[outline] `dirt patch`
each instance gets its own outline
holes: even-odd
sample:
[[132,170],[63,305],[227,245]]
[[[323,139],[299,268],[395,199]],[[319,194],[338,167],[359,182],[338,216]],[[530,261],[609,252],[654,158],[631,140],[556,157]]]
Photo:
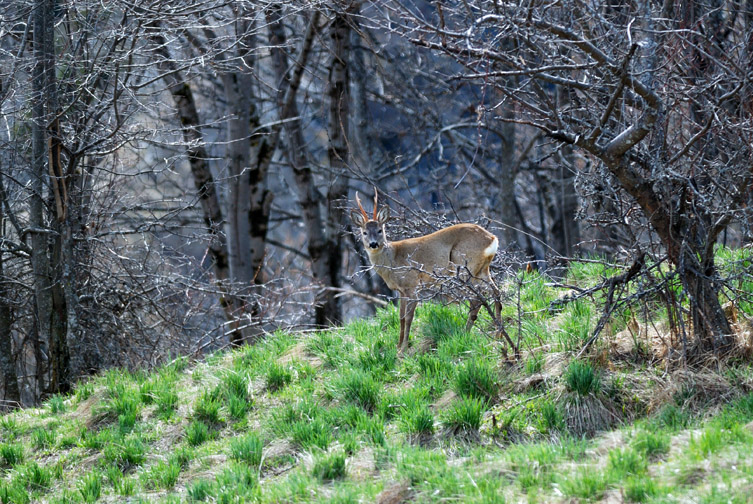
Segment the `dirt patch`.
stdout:
[[376,467],[373,448],[366,447],[348,459],[348,475],[354,479],[364,481],[372,477],[376,471]]
[[276,360],[280,364],[289,364],[293,362],[303,362],[307,363],[314,368],[318,368],[322,366],[323,362],[319,357],[310,354],[306,348],[306,343],[302,341],[292,347]]
[[297,452],[294,445],[286,439],[276,439],[263,449],[262,471],[264,477],[273,476],[281,474],[291,469],[296,465],[297,457]]
[[546,384],[547,380],[546,376],[542,372],[524,377],[513,382],[513,392],[517,394],[521,394],[541,387]]
[[445,391],[445,393],[432,404],[431,408],[435,412],[446,409],[458,396],[453,390],[449,389]]
[[409,502],[413,499],[413,491],[408,481],[403,481],[401,482],[397,482],[387,485],[381,493],[377,495],[377,504],[401,504]]

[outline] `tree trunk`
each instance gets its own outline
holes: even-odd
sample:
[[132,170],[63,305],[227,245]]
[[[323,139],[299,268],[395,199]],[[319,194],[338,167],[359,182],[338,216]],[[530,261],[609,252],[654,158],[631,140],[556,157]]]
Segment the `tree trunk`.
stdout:
[[[326,223],[322,215],[323,198],[316,185],[315,177],[308,159],[296,97],[301,76],[317,27],[319,14],[316,10],[312,15],[298,59],[291,75],[288,70],[288,60],[285,52],[286,38],[279,5],[268,13],[269,36],[272,47],[274,65],[277,75],[280,88],[278,95],[278,105],[280,112],[280,119],[285,121],[284,128],[287,144],[284,152],[293,171],[308,238],[308,250],[311,261],[311,269],[314,280],[322,286],[326,287],[330,277],[329,256],[327,249]],[[325,325],[328,317],[325,306],[324,296],[318,295],[315,301],[316,325]]]
[[688,302],[694,342],[689,346],[693,354],[709,351],[722,353],[733,345],[734,339],[730,326],[719,300],[719,287],[714,260],[714,245],[724,226],[720,222],[712,226],[713,219],[699,206],[693,204],[693,191],[685,187],[676,187],[672,192],[676,197],[665,203],[660,203],[668,198],[659,198],[649,183],[640,180],[624,162],[609,166],[623,186],[636,200],[667,250],[669,259],[675,266],[683,285],[684,294],[688,297]]
[[[329,86],[327,92],[329,100],[329,142],[328,155],[330,167],[330,181],[328,195],[327,245],[326,250],[328,257],[328,285],[335,288],[340,288],[342,284],[341,277],[344,250],[343,237],[345,226],[344,207],[347,203],[348,187],[348,170],[349,152],[347,135],[349,130],[350,98],[350,84],[348,59],[350,55],[350,31],[347,14],[338,12],[333,19],[330,30],[331,46],[331,58],[329,66]],[[316,325],[339,324],[342,320],[341,308],[337,291],[327,290],[321,305],[316,308]]]
[[[0,411],[14,408],[20,405],[20,394],[18,384],[18,379],[15,360],[13,357],[12,335],[11,326],[12,321],[7,288],[4,273],[4,252],[0,248],[0,371],[3,377],[3,389],[4,393],[2,401],[0,401]],[[4,211],[3,198],[0,198],[0,216],[3,216]],[[4,217],[0,217],[0,222],[4,222]]]
[[[67,390],[69,383],[69,355],[67,343],[67,312],[62,284],[62,222],[64,218],[64,191],[59,190],[63,183],[62,174],[53,163],[57,163],[55,144],[61,140],[56,138],[57,122],[55,115],[57,108],[55,70],[54,31],[54,0],[39,0],[35,2],[33,39],[35,64],[32,75],[32,86],[36,97],[32,111],[32,158],[31,191],[29,215],[31,231],[32,267],[35,277],[35,291],[36,313],[40,350],[37,355],[47,355],[49,378],[48,391],[53,393]],[[44,212],[45,181],[50,181],[56,198],[57,218],[52,229],[47,228]],[[53,244],[49,250],[49,235]]]

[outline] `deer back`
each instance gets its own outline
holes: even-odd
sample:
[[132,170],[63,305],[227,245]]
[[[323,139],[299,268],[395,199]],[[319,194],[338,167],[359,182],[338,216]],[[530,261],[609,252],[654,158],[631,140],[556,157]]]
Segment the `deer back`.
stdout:
[[467,267],[472,276],[486,276],[488,267],[497,250],[498,240],[495,236],[477,225],[469,224],[458,224],[424,236],[391,242],[385,247],[384,254],[386,261],[381,261],[376,257],[370,257],[378,272],[390,287],[402,291],[412,291],[420,284],[431,284],[433,279],[432,273],[440,275],[452,275],[458,266]]

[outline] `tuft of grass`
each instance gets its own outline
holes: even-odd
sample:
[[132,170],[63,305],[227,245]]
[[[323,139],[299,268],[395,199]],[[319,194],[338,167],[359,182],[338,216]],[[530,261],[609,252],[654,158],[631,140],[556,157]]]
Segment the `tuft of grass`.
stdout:
[[675,432],[687,428],[691,422],[691,416],[688,411],[674,404],[666,404],[650,422],[657,428],[668,428],[670,431]]
[[222,402],[215,391],[205,391],[196,401],[194,405],[194,418],[205,424],[216,425],[221,423],[220,410],[222,406]]
[[89,381],[85,382],[80,382],[77,386],[75,391],[73,400],[77,405],[84,401],[88,399],[94,392],[94,384]]
[[48,467],[40,466],[37,462],[31,461],[24,466],[19,470],[20,478],[26,488],[32,491],[47,491],[50,487],[53,474],[51,469]]
[[242,420],[246,415],[251,408],[251,404],[247,399],[234,395],[230,395],[228,398],[228,412],[231,418],[238,420]]
[[186,440],[190,446],[197,446],[202,444],[210,438],[210,434],[209,427],[203,422],[199,420],[193,420],[186,428]]
[[54,429],[48,427],[46,428],[37,428],[32,431],[31,436],[33,446],[39,450],[51,449],[55,444],[57,433]]
[[608,466],[612,476],[616,479],[622,479],[628,476],[635,476],[644,474],[647,469],[647,461],[642,454],[629,447],[628,448],[616,449],[610,451],[608,457]]
[[642,476],[631,476],[624,482],[624,490],[625,498],[631,502],[645,502],[654,497],[658,496],[660,493],[660,487],[653,478]]
[[448,410],[444,413],[442,421],[446,428],[456,433],[473,433],[477,432],[481,425],[484,412],[489,408],[485,399],[474,397],[461,397],[452,404]]
[[113,484],[113,487],[117,494],[126,497],[135,495],[136,489],[136,481],[132,478],[127,477],[123,477]]
[[63,397],[59,395],[55,395],[49,399],[47,405],[49,408],[51,414],[56,415],[66,412],[66,406]]
[[659,430],[655,431],[639,430],[635,434],[630,445],[637,451],[650,459],[669,453],[671,438],[667,433]]
[[568,389],[582,396],[596,393],[600,390],[601,384],[599,376],[591,363],[573,359],[565,370],[564,375],[565,383]]
[[333,331],[322,331],[307,341],[306,348],[310,353],[321,358],[325,365],[332,369],[336,369],[343,363],[347,361],[346,356],[352,352],[352,343],[344,341],[340,335]]
[[418,310],[420,318],[423,322],[423,332],[426,337],[436,344],[452,338],[465,336],[465,314],[460,306],[454,305],[422,304]]
[[217,476],[215,488],[217,502],[244,502],[255,501],[258,496],[258,476],[255,470],[244,464],[232,464],[230,467],[224,470]]
[[97,470],[94,470],[81,478],[77,484],[77,488],[84,502],[89,503],[94,503],[100,498],[102,489],[102,480],[103,478],[102,473]]
[[248,463],[252,467],[260,468],[262,459],[263,442],[257,433],[253,432],[249,432],[244,436],[231,440],[230,447],[231,458]]
[[247,400],[249,396],[248,391],[248,377],[246,373],[237,371],[228,371],[222,378],[222,386],[228,399],[231,397],[235,397],[240,399]]
[[608,482],[607,479],[601,471],[590,469],[581,469],[562,480],[560,486],[563,492],[566,496],[594,500],[601,498],[606,490]]
[[4,483],[0,482],[0,502],[3,504],[27,504],[31,502],[31,498],[26,488],[19,482]]
[[435,423],[434,415],[428,405],[423,402],[417,401],[403,406],[400,411],[399,423],[402,431],[411,436],[426,437],[431,436],[435,431]]
[[0,417],[0,428],[6,440],[10,440],[14,439],[23,433],[22,429],[19,425],[15,418],[9,416],[7,417]]
[[295,422],[290,426],[291,436],[294,443],[303,450],[314,448],[318,448],[326,451],[332,441],[332,430],[330,425],[320,418],[316,418],[310,421],[308,420],[300,420]]
[[499,388],[499,379],[497,371],[489,362],[485,361],[469,360],[457,369],[453,387],[456,393],[461,396],[482,399],[491,404],[496,400]]
[[565,427],[565,421],[562,413],[555,402],[549,399],[544,399],[538,403],[538,409],[540,416],[539,427],[542,432],[547,433],[563,430]]
[[317,458],[312,469],[312,474],[321,481],[331,481],[344,478],[346,473],[345,466],[345,455],[342,453],[335,453],[331,454],[327,454]]
[[335,386],[343,398],[343,399],[360,407],[369,412],[373,411],[377,405],[379,401],[381,387],[376,381],[371,374],[360,370],[352,370],[346,374],[336,382]]
[[524,370],[526,374],[531,375],[539,373],[543,368],[545,360],[542,354],[534,354],[527,358],[524,363]]
[[568,305],[564,312],[558,333],[559,340],[564,351],[573,351],[581,348],[585,341],[590,337],[590,333],[593,317],[593,305],[582,299],[578,299]]
[[24,458],[24,448],[21,443],[8,442],[0,444],[0,459],[2,457],[3,465],[13,467],[23,462]]
[[384,423],[381,418],[375,416],[371,417],[363,417],[359,419],[356,425],[356,429],[363,434],[367,441],[377,446],[385,446],[386,444],[385,428]]
[[698,437],[691,435],[689,446],[689,450],[691,454],[695,459],[700,460],[706,458],[712,454],[718,452],[726,443],[725,434],[722,428],[716,425],[708,425],[701,433]]
[[178,479],[182,467],[177,457],[171,457],[166,460],[160,460],[151,467],[148,472],[142,474],[143,483],[145,487],[168,490],[174,487]]
[[204,479],[199,479],[190,484],[187,489],[188,496],[191,502],[202,502],[207,500],[213,493],[213,485],[211,481]]
[[104,458],[107,463],[116,463],[124,472],[132,467],[142,465],[146,460],[146,447],[140,438],[133,436],[124,438],[120,441],[104,445]]
[[265,382],[267,390],[274,392],[278,391],[290,384],[293,378],[293,374],[289,367],[273,361],[267,368],[265,378]]
[[172,417],[176,410],[179,402],[178,394],[174,387],[166,384],[158,388],[154,391],[154,401],[156,404],[156,414],[159,418],[168,419]]
[[391,372],[395,369],[397,361],[397,349],[395,345],[390,342],[386,342],[382,340],[377,340],[367,349],[359,353],[358,358],[358,363],[363,370],[371,374],[379,374],[383,375]]

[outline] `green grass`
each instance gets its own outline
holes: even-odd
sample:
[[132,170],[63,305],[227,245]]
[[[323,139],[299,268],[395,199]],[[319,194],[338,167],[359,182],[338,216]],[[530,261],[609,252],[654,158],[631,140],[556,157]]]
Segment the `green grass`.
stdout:
[[566,496],[586,499],[591,500],[596,500],[602,497],[607,488],[608,481],[605,475],[599,469],[580,469],[566,476],[561,480],[560,485],[563,492]]
[[83,476],[79,481],[77,485],[78,490],[82,498],[84,503],[94,503],[99,499],[102,493],[102,486],[103,476],[99,471],[95,470]]
[[416,401],[405,405],[401,409],[399,420],[401,430],[411,436],[426,437],[432,435],[435,431],[435,418],[433,413],[425,402]]
[[0,444],[0,458],[2,458],[2,465],[6,466],[13,467],[22,462],[25,457],[23,444],[16,442],[8,442]]
[[474,397],[461,397],[450,406],[443,416],[442,421],[445,427],[456,433],[476,433],[481,426],[483,414],[488,408],[488,404],[485,399]]
[[266,386],[269,391],[275,392],[285,387],[292,381],[293,377],[292,372],[288,366],[282,365],[272,361],[268,367],[265,379]]
[[360,407],[369,412],[373,411],[379,402],[380,394],[382,387],[369,373],[359,370],[354,370],[344,374],[341,378],[337,379],[334,385],[336,391],[344,400]]
[[[619,325],[659,313],[654,299],[619,310],[612,325],[588,354],[574,360],[601,313],[598,294],[593,298],[552,304],[565,293],[551,286],[547,277],[535,272],[510,275],[500,287],[505,295],[504,317],[511,336],[521,339],[524,360],[504,363],[501,342],[490,337],[486,313],[470,333],[465,332],[467,306],[423,304],[416,313],[411,351],[398,357],[396,345],[399,322],[395,306],[378,310],[374,318],[355,320],[340,328],[299,334],[279,331],[253,346],[214,353],[202,360],[178,359],[149,373],[110,370],[77,385],[70,396],[54,396],[38,407],[0,415],[0,503],[65,502],[259,502],[377,502],[381,492],[403,492],[411,502],[595,502],[616,496],[631,502],[745,502],[747,483],[753,479],[753,464],[747,455],[753,447],[753,396],[748,391],[752,375],[748,361],[720,363],[719,385],[706,391],[705,380],[692,380],[693,369],[666,369],[639,357],[615,358],[606,343]],[[570,269],[567,280],[580,286],[592,285],[617,270],[585,262]],[[598,413],[608,418],[618,433],[596,432],[593,438],[581,437],[570,422],[576,414],[586,421]],[[750,276],[743,266],[748,259],[729,252],[720,273],[736,275],[743,289]]]
[[654,459],[667,454],[669,452],[671,439],[667,432],[660,430],[653,431],[643,430],[639,430],[635,434],[632,440],[631,445],[637,452],[641,453],[650,459]]
[[260,467],[262,461],[263,443],[258,434],[254,432],[250,432],[244,436],[232,439],[230,443],[230,454],[233,459],[240,461],[244,461],[252,467]]
[[498,394],[500,384],[500,380],[497,372],[493,365],[487,361],[470,360],[457,368],[453,387],[456,393],[461,396],[476,398],[489,402],[495,402]]
[[346,473],[345,468],[345,455],[342,453],[335,453],[331,454],[323,455],[316,460],[312,469],[312,474],[321,481],[330,481],[344,478]]
[[203,423],[209,425],[216,425],[222,422],[222,419],[220,410],[223,404],[221,399],[218,395],[216,391],[205,391],[197,400],[194,406],[194,418]]
[[563,378],[568,389],[582,396],[599,392],[601,385],[599,376],[595,368],[591,363],[577,360],[572,360],[566,369]]
[[171,489],[175,486],[181,471],[182,467],[179,461],[176,457],[171,457],[166,460],[160,460],[153,464],[148,471],[142,474],[142,480],[144,487],[158,489]]
[[186,428],[186,440],[190,446],[198,446],[209,440],[211,435],[209,427],[203,422],[199,420],[193,420]]

